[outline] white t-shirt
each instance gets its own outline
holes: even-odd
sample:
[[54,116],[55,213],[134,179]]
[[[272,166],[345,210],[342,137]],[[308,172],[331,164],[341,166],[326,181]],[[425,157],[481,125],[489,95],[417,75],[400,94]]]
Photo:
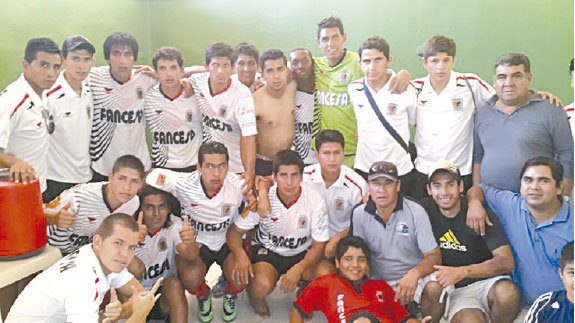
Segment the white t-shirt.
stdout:
[[366,181],[358,174],[347,166],[342,165],[339,177],[327,190],[321,172],[321,165],[318,163],[304,168],[303,180],[311,184],[322,197],[326,204],[329,222],[329,234],[330,238],[336,234],[349,228],[352,208],[361,202],[362,197],[366,192]]
[[107,182],[100,182],[96,183],[91,183],[79,184],[61,193],[56,199],[45,205],[44,210],[45,213],[56,213],[70,203],[69,211],[75,215],[75,221],[73,227],[69,229],[58,228],[54,225],[48,226],[48,232],[49,244],[59,248],[64,255],[70,253],[75,250],[84,245],[90,243],[93,236],[104,219],[114,213],[123,213],[131,215],[135,213],[139,207],[139,199],[137,195],[116,209],[111,209],[108,203],[108,199],[106,193]]
[[47,169],[46,156],[49,144],[48,141],[47,120],[43,117],[43,109],[46,117],[48,112],[45,107],[43,99],[38,96],[31,87],[22,74],[16,81],[7,86],[5,90],[0,93],[0,148],[3,148],[5,153],[10,153],[32,166],[39,180],[42,193],[46,188],[46,177]]
[[91,119],[92,111],[92,97],[87,80],[82,82],[81,97],[74,91],[66,80],[63,70],[51,89],[46,93],[47,101],[47,107],[52,117],[55,125],[54,132],[49,135],[49,149],[47,155],[47,179],[67,183],[84,183],[90,181],[92,177],[91,162],[89,150],[92,123]]
[[313,134],[314,112],[314,94],[301,91],[297,91],[295,98],[295,107],[294,111],[295,129],[293,142],[294,150],[298,152],[304,163],[307,165],[313,164],[317,162],[312,144]]
[[293,256],[305,251],[311,247],[312,239],[318,242],[325,242],[329,240],[328,219],[325,204],[320,194],[308,183],[302,183],[299,197],[287,207],[277,196],[277,184],[271,188],[268,195],[270,201],[271,213],[265,218],[261,218],[258,213],[250,212],[245,218],[239,215],[234,224],[242,230],[249,230],[259,224],[252,244],[263,246],[267,249],[285,257]]
[[157,83],[154,79],[141,73],[132,73],[131,78],[122,85],[112,78],[109,66],[93,67],[89,76],[89,82],[92,93],[94,105],[90,152],[92,159],[92,169],[102,175],[107,175],[112,169],[113,163],[121,156],[130,154],[139,158],[147,171],[151,165],[145,135],[145,121],[143,109],[144,99],[148,89]]
[[[414,168],[409,153],[396,141],[382,124],[370,104],[364,91],[364,78],[351,82],[348,88],[348,92],[353,105],[357,123],[357,134],[358,140],[354,168],[358,169],[367,173],[372,164],[377,161],[389,161],[395,164],[400,176],[407,174]],[[369,90],[381,113],[389,123],[401,137],[405,143],[409,144],[410,134],[409,125],[415,124],[416,112],[416,101],[417,97],[415,89],[410,85],[405,92],[397,94],[391,93],[389,80],[383,88],[377,92],[367,84]]]
[[488,101],[495,93],[492,87],[474,74],[469,73],[465,74],[451,71],[449,83],[438,96],[433,89],[428,76],[416,80],[411,83],[418,89],[417,115],[415,141],[418,156],[415,162],[416,169],[423,174],[427,174],[433,165],[442,160],[448,160],[458,165],[462,175],[471,175],[472,167],[473,137],[473,121],[476,108],[473,101],[472,90],[477,104],[479,105]]
[[44,322],[50,323],[71,322],[85,323],[90,322],[98,322],[99,317],[98,312],[105,295],[112,287],[119,289],[134,277],[125,269],[119,273],[104,274],[100,264],[90,244],[83,247],[63,258],[32,280],[18,297],[8,315],[6,323],[21,323]]
[[233,220],[239,213],[238,211],[243,202],[243,195],[241,187],[241,181],[238,175],[228,172],[222,186],[215,195],[208,197],[201,182],[201,174],[197,171],[190,173],[181,173],[163,169],[154,169],[146,178],[146,183],[157,188],[173,194],[180,202],[183,214],[190,216],[190,225],[194,231],[196,242],[206,246],[213,251],[219,251],[226,240],[226,233]]
[[197,158],[199,147],[202,143],[201,123],[202,119],[196,104],[196,100],[193,96],[186,98],[183,93],[178,94],[175,98],[171,99],[167,97],[162,93],[159,84],[151,88],[146,95],[144,105],[144,111],[147,123],[151,133],[152,145],[152,159],[155,167],[178,168],[183,168],[193,166],[197,164]]
[[143,276],[140,281],[142,285],[146,290],[150,290],[160,277],[168,278],[169,277],[177,277],[175,261],[175,256],[177,253],[176,247],[182,242],[179,234],[182,228],[182,219],[170,214],[169,216],[170,226],[160,229],[160,231],[153,235],[148,234],[145,238],[144,245],[137,248],[135,252],[135,256],[142,261],[145,267],[145,271]]
[[203,118],[203,142],[217,141],[225,145],[228,151],[229,157],[229,171],[236,173],[244,173],[244,168],[241,159],[241,154],[240,145],[241,137],[251,136],[257,134],[256,122],[254,111],[254,102],[250,90],[237,80],[231,79],[228,87],[222,91],[218,93],[211,94],[209,86],[209,73],[201,73],[190,76],[198,106]]

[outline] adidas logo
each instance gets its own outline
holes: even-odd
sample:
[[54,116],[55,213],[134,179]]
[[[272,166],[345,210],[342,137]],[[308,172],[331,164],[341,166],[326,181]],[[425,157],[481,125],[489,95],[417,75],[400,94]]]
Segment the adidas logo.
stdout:
[[439,242],[440,248],[450,250],[455,250],[463,252],[467,252],[467,247],[463,245],[460,244],[460,243],[451,230],[448,230],[440,239],[439,237],[440,244]]

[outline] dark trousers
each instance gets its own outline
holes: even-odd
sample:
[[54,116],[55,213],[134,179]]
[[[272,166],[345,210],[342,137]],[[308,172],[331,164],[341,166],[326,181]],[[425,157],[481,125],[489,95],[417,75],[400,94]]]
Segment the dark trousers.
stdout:
[[43,203],[48,203],[60,195],[63,191],[68,189],[78,184],[79,183],[67,183],[50,180],[47,180],[47,189],[42,193],[43,199]]

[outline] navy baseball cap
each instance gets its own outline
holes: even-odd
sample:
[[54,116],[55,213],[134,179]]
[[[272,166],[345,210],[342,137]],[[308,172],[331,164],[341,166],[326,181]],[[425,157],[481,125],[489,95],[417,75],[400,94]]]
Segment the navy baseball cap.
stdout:
[[69,36],[64,42],[62,46],[62,53],[63,57],[67,56],[68,52],[78,50],[86,50],[93,55],[95,52],[95,48],[85,37],[78,35],[74,36]]

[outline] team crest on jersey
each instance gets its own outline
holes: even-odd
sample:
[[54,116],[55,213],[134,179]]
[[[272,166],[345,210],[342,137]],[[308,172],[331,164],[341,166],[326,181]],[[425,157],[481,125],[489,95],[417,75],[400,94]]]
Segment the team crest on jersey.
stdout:
[[456,111],[461,111],[462,107],[462,99],[460,98],[453,98],[452,101],[453,109]]
[[349,81],[349,73],[345,72],[342,72],[340,75],[340,84],[347,84]]
[[142,87],[138,86],[136,89],[136,95],[138,99],[143,99],[143,91]]
[[221,208],[221,213],[222,217],[226,217],[230,216],[231,212],[231,205],[229,204],[223,204]]
[[341,211],[343,210],[344,202],[342,198],[339,197],[335,199],[335,208],[337,211]]
[[390,115],[394,115],[396,112],[397,108],[397,104],[393,103],[389,103],[387,106],[387,114]]
[[376,296],[378,301],[382,303],[384,302],[383,293],[382,291],[376,291]]
[[396,232],[397,232],[402,235],[406,236],[409,235],[409,228],[407,224],[408,223],[402,222],[398,222],[396,226]]
[[308,223],[307,219],[305,215],[302,215],[298,217],[298,228],[301,229],[306,229],[308,225]]
[[228,107],[225,105],[221,105],[218,111],[218,116],[221,117],[225,117],[227,112]]
[[193,115],[192,110],[189,110],[185,112],[185,119],[186,123],[192,123],[193,121]]
[[160,252],[161,251],[163,251],[167,250],[167,242],[165,238],[163,236],[161,239],[160,237],[158,244]]

